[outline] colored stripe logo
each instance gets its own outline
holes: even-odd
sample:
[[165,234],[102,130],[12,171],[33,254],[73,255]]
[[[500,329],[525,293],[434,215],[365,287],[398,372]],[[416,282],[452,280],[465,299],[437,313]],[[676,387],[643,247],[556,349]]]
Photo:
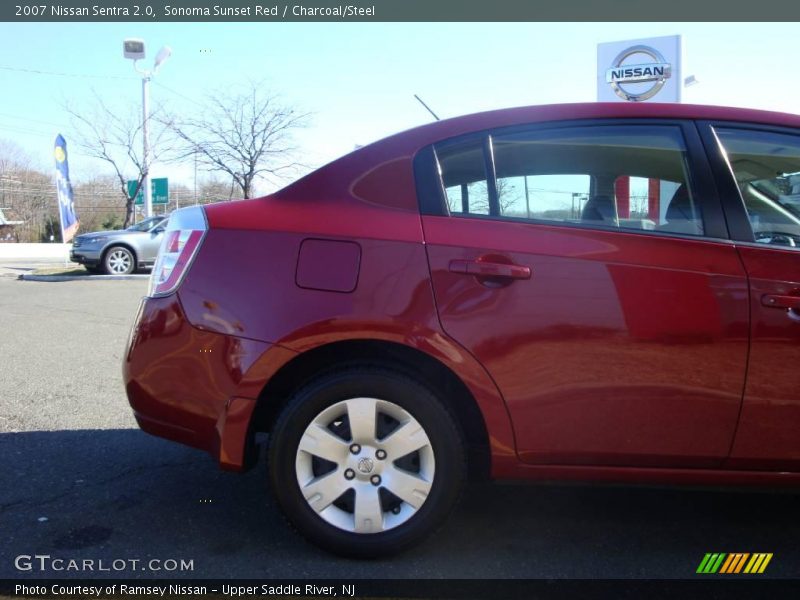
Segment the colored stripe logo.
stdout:
[[760,574],[764,573],[773,556],[773,553],[706,553],[696,571],[699,574]]

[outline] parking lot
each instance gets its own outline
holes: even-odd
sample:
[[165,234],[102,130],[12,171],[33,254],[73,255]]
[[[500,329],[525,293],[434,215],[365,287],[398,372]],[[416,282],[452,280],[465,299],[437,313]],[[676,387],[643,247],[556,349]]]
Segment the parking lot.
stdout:
[[797,518],[797,493],[551,485],[474,485],[468,488],[460,505],[443,530],[421,546],[396,558],[369,563],[334,558],[302,540],[286,525],[268,492],[264,464],[244,475],[220,472],[207,454],[149,436],[137,430],[122,388],[120,366],[127,334],[146,281],[82,281],[59,283],[19,281],[6,272],[0,279],[0,456],[4,460],[0,472],[0,578],[86,576],[79,572],[20,572],[15,566],[15,556],[42,554],[66,559],[192,561],[192,572],[128,571],[93,574],[131,577],[388,578],[691,577],[706,552],[774,552],[767,576],[790,577],[800,573],[800,522]]

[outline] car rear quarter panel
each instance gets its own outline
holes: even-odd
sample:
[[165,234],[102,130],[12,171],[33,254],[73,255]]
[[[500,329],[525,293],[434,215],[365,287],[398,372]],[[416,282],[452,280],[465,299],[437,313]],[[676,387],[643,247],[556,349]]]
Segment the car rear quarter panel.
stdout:
[[[488,430],[495,472],[516,461],[512,431],[506,407],[493,381],[474,357],[442,332],[435,306],[418,212],[382,207],[360,202],[293,202],[272,198],[211,207],[208,214],[210,228],[192,268],[177,294],[190,323],[200,331],[247,339],[300,353],[328,344],[348,340],[380,340],[397,343],[425,352],[452,370],[469,389],[481,410]],[[357,244],[361,251],[355,290],[343,292],[314,289],[297,285],[297,264],[303,242],[310,239],[339,241]],[[260,371],[260,360],[256,360],[248,374]]]
[[231,398],[245,393],[255,398],[260,388],[254,389],[248,375],[257,360],[267,356],[270,345],[262,342],[199,330],[189,325],[177,297],[173,296],[149,299],[142,305],[123,365],[124,380],[132,407],[143,429],[207,450],[215,450],[215,427]]

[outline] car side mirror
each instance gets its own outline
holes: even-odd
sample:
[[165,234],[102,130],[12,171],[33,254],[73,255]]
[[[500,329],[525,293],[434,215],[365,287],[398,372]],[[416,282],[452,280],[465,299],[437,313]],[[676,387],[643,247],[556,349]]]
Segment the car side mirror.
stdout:
[[151,230],[151,233],[156,234],[164,233],[165,229],[162,225]]

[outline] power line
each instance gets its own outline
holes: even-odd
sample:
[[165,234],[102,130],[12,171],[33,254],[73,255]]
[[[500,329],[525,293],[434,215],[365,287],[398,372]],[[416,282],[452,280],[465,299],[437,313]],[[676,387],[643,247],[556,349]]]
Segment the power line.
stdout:
[[22,133],[37,136],[46,137],[50,138],[55,136],[51,134],[35,130],[21,128],[8,126],[4,124],[0,123],[0,129],[14,133],[18,134]]
[[69,73],[49,71],[33,69],[20,68],[0,65],[0,70],[25,73],[29,74],[44,75],[69,77],[86,78],[112,79],[129,80],[137,79],[136,77],[128,76],[100,75]]
[[188,101],[193,103],[199,106],[204,106],[196,100],[185,95],[170,88],[158,81],[154,80],[153,79],[152,83],[161,88]]
[[36,123],[55,126],[58,127],[62,127],[63,123],[60,124],[52,122],[35,119],[31,119],[31,118],[13,115],[6,113],[0,113],[0,117],[4,117],[9,118],[23,120]]

